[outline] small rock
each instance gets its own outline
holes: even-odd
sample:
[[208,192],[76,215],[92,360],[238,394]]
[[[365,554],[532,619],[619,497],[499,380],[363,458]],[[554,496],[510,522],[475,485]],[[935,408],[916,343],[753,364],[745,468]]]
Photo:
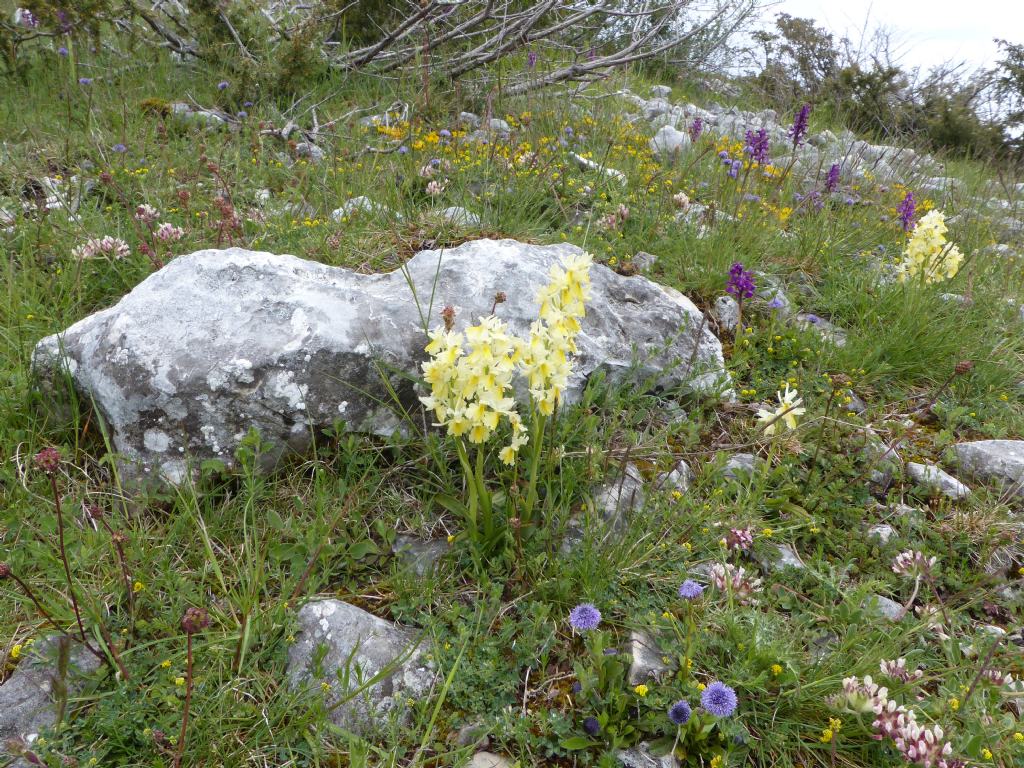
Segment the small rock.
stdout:
[[392,552],[418,576],[425,576],[433,571],[438,560],[448,553],[450,546],[447,541],[438,539],[432,540],[426,540],[413,536],[399,534],[396,538],[392,546]]
[[686,492],[689,488],[693,478],[693,473],[685,461],[680,460],[672,470],[660,476],[656,482],[657,487],[668,490],[677,490],[681,492]]
[[627,517],[630,512],[642,506],[644,501],[643,479],[637,467],[631,463],[627,463],[624,472],[606,483],[599,489],[594,498],[595,506],[606,523],[616,527],[624,525]]
[[901,604],[881,595],[875,595],[868,598],[865,608],[890,621],[896,622],[901,620],[904,615],[904,608]]
[[740,324],[740,308],[738,303],[733,297],[726,295],[718,297],[715,301],[712,312],[721,329],[735,333]]
[[487,121],[487,127],[490,131],[508,134],[511,132],[511,127],[508,122],[503,119],[497,118],[492,118]]
[[487,731],[487,726],[482,722],[477,721],[466,724],[460,727],[455,737],[455,742],[458,747],[473,747],[483,750],[489,746],[489,735]]
[[813,662],[818,663],[827,656],[839,641],[839,637],[834,633],[828,632],[812,639],[809,648]]
[[649,744],[642,742],[635,747],[628,750],[621,750],[616,754],[616,758],[624,768],[677,768],[678,763],[673,755],[656,756],[651,753]]
[[866,412],[867,406],[859,396],[851,390],[846,390],[844,394],[844,399],[849,397],[849,402],[844,402],[843,406],[844,410],[858,415]]
[[[288,678],[293,687],[312,686],[312,695],[318,695],[321,682],[329,686],[324,695],[330,707],[354,690],[359,693],[330,710],[330,719],[341,728],[363,734],[370,732],[386,718],[391,711],[401,707],[402,698],[419,698],[429,691],[436,677],[434,665],[425,659],[422,646],[414,646],[416,634],[342,601],[327,599],[308,603],[299,610],[297,640],[288,650]],[[359,690],[366,681],[389,670],[393,670],[372,685]]]
[[306,159],[315,164],[322,162],[326,155],[323,149],[313,143],[307,142],[300,142],[295,145],[295,153],[297,157]]
[[[74,696],[83,689],[83,677],[98,669],[99,660],[82,646],[65,637],[49,636],[34,644],[0,688],[0,759],[4,751],[4,745],[8,740],[19,739],[29,743],[33,742],[42,730],[52,727],[56,722],[56,711],[54,705],[54,690],[62,685],[66,687],[69,696]],[[60,676],[62,667],[72,673],[63,681]]]
[[657,256],[643,251],[639,251],[632,257],[631,262],[638,271],[645,273],[650,271],[654,266],[657,260]]
[[752,475],[756,469],[759,460],[752,454],[746,453],[737,453],[730,456],[725,465],[723,471],[724,476],[731,479],[740,479],[740,475]]
[[958,480],[935,465],[912,462],[908,462],[906,466],[908,474],[916,483],[955,500],[963,499],[970,495],[970,489]]
[[655,85],[651,87],[651,94],[657,98],[666,98],[670,95],[672,90],[671,87],[664,85]]
[[689,134],[679,130],[670,125],[663,125],[655,134],[649,143],[651,150],[663,156],[671,156],[686,150],[691,142]]
[[514,764],[507,758],[490,752],[483,751],[475,753],[467,764],[467,768],[513,768]]
[[438,216],[445,221],[451,224],[459,226],[478,226],[481,222],[478,215],[460,206],[452,206],[438,211]]
[[840,347],[845,346],[847,339],[846,331],[836,326],[829,321],[819,316],[812,313],[801,313],[796,316],[797,323],[800,327],[813,329],[822,338]]
[[397,219],[401,219],[400,215],[391,211],[388,207],[378,203],[365,196],[358,196],[348,200],[340,207],[334,210],[330,215],[332,220],[340,223],[345,219],[359,213],[365,213],[379,215],[392,215]]
[[793,548],[787,544],[776,544],[776,556],[769,566],[774,570],[783,570],[787,568],[802,570],[806,567],[801,560]]
[[880,524],[869,527],[868,531],[868,539],[877,539],[882,545],[886,544],[897,535],[896,531],[891,525],[885,524]]
[[664,654],[654,640],[647,633],[637,630],[632,630],[630,637],[630,653],[632,660],[628,674],[628,682],[632,686],[653,681],[659,682],[672,671],[672,666],[664,660]]
[[983,440],[957,444],[953,448],[960,465],[967,473],[984,482],[994,482],[1007,488],[1017,496],[1024,496],[1024,440]]
[[582,169],[598,171],[610,178],[614,178],[621,183],[626,183],[627,179],[626,175],[617,169],[609,168],[571,151],[570,155]]
[[476,129],[480,123],[480,117],[473,113],[464,111],[459,113],[458,120],[459,123]]

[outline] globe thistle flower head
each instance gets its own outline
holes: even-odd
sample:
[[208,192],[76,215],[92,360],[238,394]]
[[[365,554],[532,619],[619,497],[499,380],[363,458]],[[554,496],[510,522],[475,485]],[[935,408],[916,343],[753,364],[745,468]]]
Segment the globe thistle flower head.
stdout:
[[738,702],[735,692],[732,688],[719,681],[715,681],[706,687],[701,694],[701,706],[708,712],[717,717],[729,717],[735,712]]
[[125,144],[121,143],[117,143],[111,147],[113,152],[117,153],[122,154],[127,152],[127,148]]
[[677,726],[681,726],[688,722],[691,716],[692,712],[690,705],[684,700],[679,700],[668,709],[668,717],[671,722]]
[[594,737],[600,734],[601,730],[600,724],[597,718],[592,716],[589,716],[584,719],[582,724],[584,732],[589,736]]
[[600,612],[592,603],[581,603],[572,609],[569,616],[569,622],[573,629],[580,631],[590,631],[596,629],[599,625],[602,617]]
[[697,600],[703,595],[704,589],[702,585],[691,579],[686,579],[678,589],[678,593],[680,597],[686,600]]
[[221,91],[225,90],[230,86],[229,82],[225,80],[226,81],[220,81],[217,85],[217,89]]

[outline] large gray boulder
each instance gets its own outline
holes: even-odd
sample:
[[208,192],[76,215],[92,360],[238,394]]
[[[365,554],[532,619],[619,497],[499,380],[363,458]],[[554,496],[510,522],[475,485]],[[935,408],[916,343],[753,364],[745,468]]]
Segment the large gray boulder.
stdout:
[[980,481],[997,483],[1019,497],[1024,497],[1024,440],[981,440],[954,445],[953,450],[962,469]]
[[[183,481],[201,460],[220,459],[230,466],[235,449],[251,427],[271,446],[262,457],[268,467],[286,451],[306,451],[316,433],[342,421],[349,430],[389,435],[401,427],[402,408],[415,415],[419,406],[414,380],[425,357],[425,327],[438,327],[443,306],[455,307],[457,330],[490,313],[498,291],[508,296],[495,312],[523,337],[539,311],[535,298],[551,267],[579,249],[569,244],[542,246],[483,239],[448,250],[422,251],[393,273],[366,275],[297,258],[236,248],[200,251],[178,258],[146,279],[117,303],[38,343],[33,356],[34,373],[52,409],[69,402],[69,379],[81,402],[92,403],[100,413],[128,479],[159,478],[174,485]],[[597,264],[591,274],[593,288],[565,400],[576,401],[592,373],[604,371],[612,382],[646,381],[663,388],[684,388],[706,393],[727,386],[721,346],[695,305],[680,293],[639,276],[625,277]]]
[[7,680],[0,685],[0,764],[4,763],[5,745],[8,741],[32,744],[40,732],[56,724],[59,701],[66,705],[69,697],[81,692],[84,676],[98,669],[99,660],[82,646],[66,638],[50,636],[32,646]]
[[289,648],[288,677],[292,687],[306,687],[316,695],[324,695],[329,707],[331,720],[340,727],[359,733],[368,734],[387,719],[392,711],[401,719],[407,714],[405,702],[427,695],[436,677],[436,672],[415,632],[395,625],[342,601],[326,599],[306,604],[298,613],[299,628],[295,643]]

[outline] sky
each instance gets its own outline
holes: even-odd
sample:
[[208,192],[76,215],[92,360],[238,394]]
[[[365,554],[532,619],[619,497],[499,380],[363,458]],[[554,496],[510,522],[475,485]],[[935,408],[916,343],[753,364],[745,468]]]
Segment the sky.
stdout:
[[869,28],[883,26],[893,31],[895,39],[901,42],[896,51],[902,55],[900,63],[905,67],[919,66],[925,69],[952,60],[966,60],[972,68],[992,66],[999,57],[998,48],[992,39],[997,37],[1024,44],[1024,0],[886,0],[780,0],[765,11],[766,18],[771,19],[781,11],[800,18],[813,18],[837,37],[847,36],[855,42],[859,40],[867,18]]

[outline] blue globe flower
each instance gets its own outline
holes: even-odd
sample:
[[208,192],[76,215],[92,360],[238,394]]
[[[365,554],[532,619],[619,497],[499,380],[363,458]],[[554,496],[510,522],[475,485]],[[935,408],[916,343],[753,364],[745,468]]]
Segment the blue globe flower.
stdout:
[[720,681],[715,681],[706,687],[701,696],[701,706],[711,714],[718,717],[728,717],[736,711],[738,701],[734,690]]

